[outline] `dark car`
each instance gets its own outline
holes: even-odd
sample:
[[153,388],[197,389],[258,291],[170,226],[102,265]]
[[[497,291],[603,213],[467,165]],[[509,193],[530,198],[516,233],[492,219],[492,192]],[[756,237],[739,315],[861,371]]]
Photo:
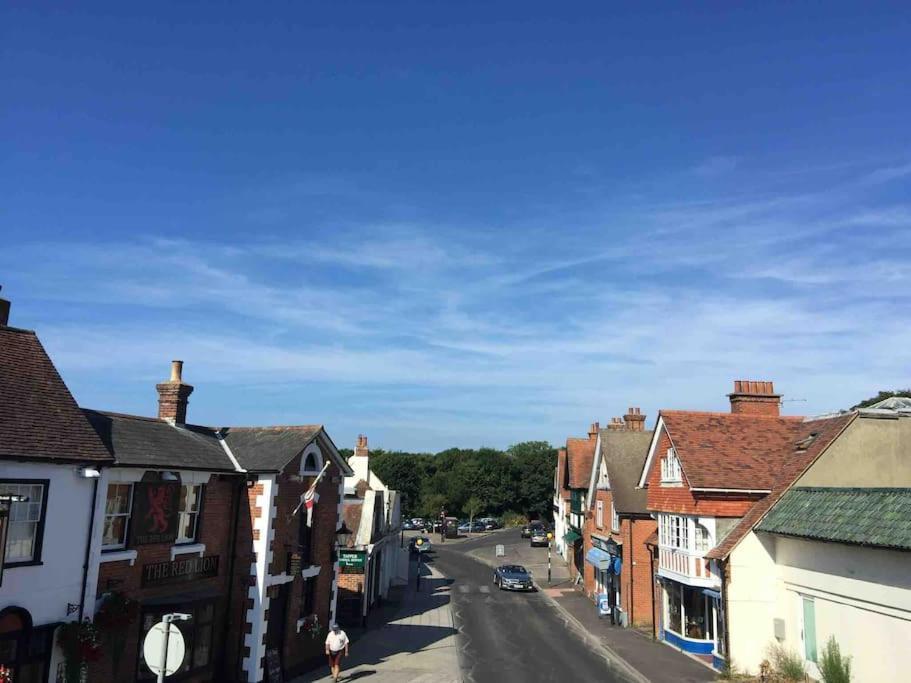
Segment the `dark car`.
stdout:
[[531,532],[530,541],[530,547],[541,546],[547,546],[549,542],[547,536],[548,532],[543,526],[534,528]]
[[[412,553],[417,553],[424,554],[432,551],[432,543],[430,539],[426,537],[414,537],[409,542],[409,551]],[[421,539],[421,544],[416,543]]]
[[535,589],[531,574],[523,567],[519,565],[503,565],[495,569],[493,581],[501,590],[524,590],[533,591]]
[[494,530],[502,528],[502,524],[498,520],[494,519],[488,519],[483,522],[485,530]]

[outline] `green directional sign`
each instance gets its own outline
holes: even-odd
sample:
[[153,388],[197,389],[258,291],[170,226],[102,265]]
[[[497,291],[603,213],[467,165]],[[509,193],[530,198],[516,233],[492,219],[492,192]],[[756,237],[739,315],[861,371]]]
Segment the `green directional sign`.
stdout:
[[340,572],[344,574],[362,574],[365,572],[366,558],[366,551],[354,550],[339,550],[338,556]]

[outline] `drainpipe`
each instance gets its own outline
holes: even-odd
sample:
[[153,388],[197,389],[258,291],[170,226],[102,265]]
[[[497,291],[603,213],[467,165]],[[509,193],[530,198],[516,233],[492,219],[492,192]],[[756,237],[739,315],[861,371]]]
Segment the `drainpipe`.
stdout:
[[[231,527],[231,539],[229,555],[229,565],[228,576],[229,580],[227,598],[227,613],[224,625],[224,631],[223,642],[227,643],[232,622],[236,619],[237,615],[233,608],[234,585],[238,578],[235,574],[235,570],[237,555],[238,519],[241,507],[241,498],[246,495],[247,477],[237,477],[234,493],[233,508]],[[240,639],[236,649],[233,670],[228,672],[222,671],[222,680],[240,680],[234,677],[239,676],[242,662],[244,630],[243,626],[244,620],[242,617],[239,630]],[[222,667],[226,665],[228,656],[221,657]],[[241,614],[245,614],[246,610],[242,602]]]
[[654,551],[649,548],[650,570],[651,596],[652,600],[652,617],[653,625],[652,632],[653,640],[658,640],[657,635],[656,600],[654,562]]
[[721,576],[721,584],[722,594],[721,605],[723,616],[723,622],[725,649],[725,658],[727,662],[731,662],[731,645],[729,631],[729,611],[727,601],[727,591],[729,572],[729,560],[718,560]]
[[633,525],[634,519],[630,518],[628,521],[629,525],[629,546],[630,550],[629,563],[630,578],[629,601],[630,626],[634,626],[634,606],[635,602],[634,583],[634,575],[635,577],[634,564],[633,531]]
[[93,530],[97,501],[99,476],[93,479],[93,489],[88,536],[86,544],[82,577],[80,598],[78,614],[78,622],[83,622],[85,607],[85,595],[86,591],[90,556],[90,551],[93,535]]

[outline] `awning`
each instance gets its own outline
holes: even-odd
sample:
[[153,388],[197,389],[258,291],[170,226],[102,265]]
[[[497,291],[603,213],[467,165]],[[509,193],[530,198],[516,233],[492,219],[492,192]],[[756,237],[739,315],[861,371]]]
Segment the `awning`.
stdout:
[[592,547],[585,556],[585,561],[600,570],[609,570],[612,562],[612,556],[608,553],[598,548]]
[[569,530],[563,537],[563,540],[568,543],[573,543],[583,537],[578,533],[573,530]]
[[711,598],[717,599],[721,599],[721,593],[718,591],[706,588],[701,592],[705,595]]

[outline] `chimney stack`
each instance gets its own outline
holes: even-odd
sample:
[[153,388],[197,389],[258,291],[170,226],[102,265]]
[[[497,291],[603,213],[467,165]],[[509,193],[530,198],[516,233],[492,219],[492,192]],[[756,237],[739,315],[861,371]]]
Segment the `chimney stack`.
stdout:
[[357,438],[357,442],[354,451],[354,456],[369,457],[368,440],[366,435],[360,434]]
[[171,366],[171,373],[169,381],[155,385],[159,395],[159,407],[158,418],[175,424],[185,424],[189,396],[194,390],[193,386],[183,383],[182,378],[183,360],[173,360]]
[[[0,297],[0,325],[4,326],[8,325],[9,317],[10,305],[11,307],[10,301]],[[2,290],[2,286],[0,286],[0,290]]]
[[728,395],[731,405],[731,413],[762,416],[771,416],[778,417],[780,413],[781,394],[775,393],[772,381],[735,380],[734,385],[734,392]]
[[644,424],[647,416],[641,414],[641,411],[639,407],[630,407],[627,413],[623,417],[627,431],[634,431],[639,432],[644,431]]
[[608,430],[613,431],[625,430],[625,425],[622,419],[618,417],[612,417],[608,425]]
[[588,434],[589,440],[596,440],[598,436],[600,430],[600,426],[599,422],[595,422],[591,424]]

